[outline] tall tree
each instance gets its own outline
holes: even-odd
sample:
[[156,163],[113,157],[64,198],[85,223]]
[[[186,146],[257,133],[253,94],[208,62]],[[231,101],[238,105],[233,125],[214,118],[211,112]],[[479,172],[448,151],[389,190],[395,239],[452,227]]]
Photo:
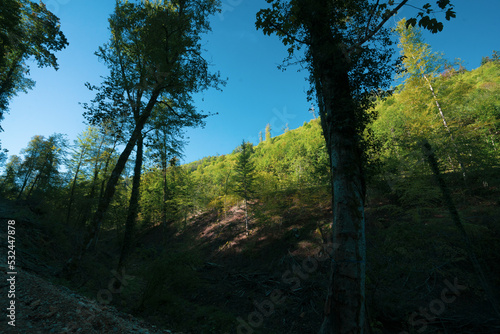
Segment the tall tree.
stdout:
[[[179,154],[181,146],[183,142],[179,139],[183,127],[204,124],[203,120],[206,116],[184,110],[178,112],[171,108],[165,108],[165,103],[157,105],[152,114],[150,124],[146,125],[153,134],[153,138],[148,146],[155,149],[155,156],[162,166],[163,174],[163,199],[162,212],[163,226],[166,227],[167,196],[168,188],[166,177],[167,169],[166,165],[169,157],[172,153]],[[140,134],[137,142],[137,146],[131,196],[130,198],[122,249],[118,265],[118,271],[120,271],[132,249],[134,232],[139,208],[141,179],[141,175],[143,160],[144,142],[146,135]],[[174,158],[171,159],[171,165],[175,166],[178,159]],[[137,115],[134,115],[134,119],[137,127]]]
[[466,168],[457,145],[454,135],[449,125],[449,121],[444,113],[444,109],[433,84],[433,79],[444,66],[444,62],[438,54],[431,52],[430,46],[423,42],[421,31],[417,27],[407,26],[405,18],[397,24],[396,30],[399,36],[399,46],[403,57],[402,64],[404,69],[401,73],[406,79],[406,84],[417,86],[424,86],[428,88],[444,128],[449,136],[449,140],[455,152],[457,160],[461,169],[464,181],[466,181]]
[[183,135],[183,128],[188,127],[194,127],[204,125],[204,115],[182,112],[178,113],[164,108],[161,104],[155,111],[152,119],[150,133],[148,137],[147,145],[149,149],[149,155],[153,163],[161,168],[162,178],[162,224],[166,229],[167,223],[167,209],[170,193],[167,174],[169,166],[169,161],[177,156],[181,155],[183,144],[184,146]]
[[64,49],[69,44],[60,29],[59,19],[46,8],[45,4],[26,0],[3,0],[0,16],[0,59],[0,121],[3,117],[3,113],[8,109],[9,100],[20,91],[26,91],[34,86],[34,81],[25,75],[30,72],[26,61],[33,57],[39,67],[52,67],[57,70],[58,66],[54,52]]
[[254,193],[255,167],[251,159],[252,152],[253,148],[250,143],[243,141],[240,147],[240,151],[237,158],[235,168],[235,179],[236,183],[235,192],[244,200],[245,216],[245,230],[248,236],[249,231],[248,202],[252,197]]
[[267,124],[265,130],[265,139],[266,143],[270,143],[272,138],[271,135],[271,128],[270,124]]
[[20,157],[16,155],[11,155],[6,165],[4,173],[2,176],[1,187],[1,192],[4,197],[11,199],[17,194],[19,193],[19,172],[21,167],[22,161]]
[[139,210],[140,188],[142,166],[143,162],[143,156],[144,138],[142,132],[139,136],[137,143],[136,158],[134,164],[134,171],[132,183],[132,188],[125,226],[125,231],[118,266],[118,272],[120,272],[132,248],[133,242],[133,237],[137,215]]
[[70,189],[70,193],[68,201],[66,217],[66,224],[69,224],[71,214],[72,210],[72,206],[75,198],[75,192],[77,187],[77,183],[81,173],[85,167],[87,161],[90,160],[89,154],[91,150],[92,146],[92,142],[95,137],[96,133],[96,129],[92,127],[88,127],[82,134],[78,136],[74,143],[70,159],[68,161],[68,165],[73,175],[73,179],[71,183]]
[[17,197],[17,199],[21,199],[23,195],[26,200],[30,197],[36,189],[41,193],[46,193],[54,187],[58,180],[59,172],[59,168],[62,163],[65,153],[66,142],[62,134],[53,134],[46,139],[42,136],[34,136],[26,148],[22,150],[24,158],[18,171],[19,175],[22,180],[22,185]]
[[[299,49],[305,48],[303,62],[310,73],[311,93],[315,92],[330,161],[332,178],[333,218],[332,224],[334,251],[332,255],[332,274],[320,333],[363,333],[366,327],[365,310],[365,262],[366,258],[364,206],[365,189],[363,167],[363,150],[362,133],[371,116],[366,112],[372,105],[371,95],[390,83],[391,73],[391,56],[389,32],[385,26],[388,20],[410,1],[404,0],[397,4],[392,0],[386,2],[366,0],[342,0],[334,1],[312,0],[267,0],[271,8],[263,9],[257,14],[257,26],[266,34],[276,34],[288,48],[289,61]],[[443,24],[430,16],[433,12],[431,4],[425,4],[418,14],[418,24],[434,32],[442,30]],[[446,20],[455,16],[449,0],[437,0],[438,8],[446,11]],[[416,25],[417,18],[408,19],[408,25]]]
[[87,107],[86,117],[92,122],[98,123],[106,119],[126,118],[131,127],[125,146],[112,172],[91,223],[91,229],[84,246],[75,258],[70,260],[66,269],[70,269],[92,245],[100,229],[104,215],[114,194],[116,185],[128,159],[155,107],[159,104],[173,113],[181,111],[193,114],[197,113],[192,101],[192,94],[211,87],[217,87],[221,82],[219,75],[210,73],[207,62],[201,55],[200,35],[210,30],[208,17],[217,11],[218,0],[181,0],[160,2],[143,0],[139,3],[124,1],[117,1],[114,13],[109,20],[111,33],[110,41],[98,50],[97,55],[109,67],[110,73],[105,79],[101,87],[89,87],[98,91],[92,105]]

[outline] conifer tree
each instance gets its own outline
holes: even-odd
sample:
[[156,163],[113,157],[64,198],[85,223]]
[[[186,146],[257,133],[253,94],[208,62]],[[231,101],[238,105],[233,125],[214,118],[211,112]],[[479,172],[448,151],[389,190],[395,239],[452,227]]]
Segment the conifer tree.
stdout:
[[251,159],[252,151],[252,147],[250,143],[246,143],[243,139],[242,145],[240,147],[241,150],[237,158],[235,169],[236,172],[235,177],[236,188],[235,189],[236,194],[242,197],[244,201],[245,213],[245,229],[248,236],[248,226],[248,201],[253,197],[254,193],[253,187],[255,178],[255,167]]
[[265,134],[265,141],[268,143],[272,142],[271,141],[271,127],[269,123],[266,125]]

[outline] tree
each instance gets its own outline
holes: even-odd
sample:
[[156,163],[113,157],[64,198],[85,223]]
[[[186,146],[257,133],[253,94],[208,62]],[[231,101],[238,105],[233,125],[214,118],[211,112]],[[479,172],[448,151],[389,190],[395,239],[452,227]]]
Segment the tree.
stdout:
[[494,50],[492,54],[491,58],[487,56],[486,57],[482,57],[481,64],[482,65],[483,65],[490,62],[499,63],[500,63],[500,52]]
[[73,174],[73,179],[71,183],[70,193],[68,201],[66,219],[66,224],[69,224],[72,209],[72,205],[74,201],[75,193],[77,186],[77,182],[81,172],[85,164],[89,158],[88,156],[91,148],[92,141],[92,137],[95,132],[95,128],[89,127],[85,132],[78,136],[74,143],[74,150],[71,157],[68,162],[69,167],[72,169],[74,168]]
[[270,124],[267,124],[265,130],[265,139],[266,143],[271,143],[271,138],[272,140],[271,133],[271,128]]
[[406,20],[402,19],[398,24],[396,30],[399,36],[399,46],[403,57],[402,64],[404,69],[402,77],[406,77],[405,83],[409,85],[420,86],[425,86],[428,88],[443,124],[444,128],[447,132],[462,173],[464,181],[466,181],[466,169],[455,139],[449,124],[449,120],[445,117],[442,105],[432,82],[433,78],[444,65],[443,61],[439,55],[432,53],[429,45],[423,42],[421,31],[417,27],[406,26]]
[[19,192],[19,172],[21,167],[22,159],[16,155],[12,155],[7,163],[5,167],[4,175],[2,176],[1,187],[1,192],[3,196],[10,199],[14,198],[15,194]]
[[21,199],[26,189],[29,192],[24,196],[27,200],[36,190],[40,193],[46,193],[53,189],[58,184],[59,170],[59,166],[62,164],[65,153],[66,142],[62,134],[55,134],[46,139],[43,136],[35,135],[29,143],[27,148],[23,149],[21,153],[25,156],[18,170],[18,177],[22,179],[22,184],[18,194],[17,199]]
[[114,194],[116,185],[130,155],[137,143],[156,106],[160,105],[172,115],[183,113],[194,115],[199,114],[193,105],[192,94],[220,84],[219,74],[210,74],[207,61],[201,56],[200,34],[210,31],[208,17],[216,12],[218,2],[214,0],[191,1],[171,1],[160,3],[149,1],[134,3],[126,1],[118,1],[110,20],[111,37],[109,42],[99,49],[97,55],[111,69],[100,88],[88,85],[92,90],[98,91],[92,105],[86,105],[86,116],[91,123],[98,124],[105,120],[123,118],[126,123],[131,125],[125,146],[112,172],[91,223],[91,230],[82,249],[75,258],[69,261],[66,270],[70,269],[95,242],[105,213]]
[[169,167],[175,166],[178,160],[176,157],[181,155],[183,146],[185,143],[183,140],[183,128],[200,126],[204,125],[204,120],[205,116],[194,113],[177,113],[173,114],[168,110],[164,110],[159,106],[153,116],[151,127],[151,133],[149,136],[147,145],[149,149],[149,155],[153,163],[161,168],[162,178],[162,224],[166,229],[167,221],[167,204],[169,193],[167,178],[168,166],[169,160],[174,159],[174,165]]
[[1,150],[1,140],[0,143],[0,167],[4,166],[5,162],[7,159],[8,150],[6,149]]
[[[301,48],[306,48],[302,61],[310,73],[311,93],[315,92],[331,166],[333,219],[332,224],[334,250],[332,256],[332,274],[325,309],[324,319],[320,333],[363,333],[366,327],[365,310],[365,263],[366,257],[364,207],[365,188],[363,167],[364,153],[362,138],[363,130],[372,117],[367,111],[373,106],[372,93],[388,86],[392,74],[389,31],[384,27],[388,20],[410,1],[404,0],[397,4],[392,0],[386,2],[363,0],[327,1],[315,0],[267,0],[271,7],[258,12],[256,25],[266,34],[276,34],[288,48],[289,62]],[[431,4],[425,4],[418,14],[418,24],[434,32],[442,30],[443,24],[430,16],[433,12]],[[456,15],[449,0],[437,0],[438,8],[446,11],[446,20]],[[408,19],[408,25],[416,25],[417,18]]]
[[255,167],[251,159],[252,150],[253,148],[250,143],[246,143],[244,139],[240,147],[240,152],[237,158],[235,168],[235,181],[236,185],[235,189],[235,193],[240,196],[244,201],[245,213],[245,230],[248,236],[249,231],[248,216],[248,202],[252,197],[254,193],[253,187],[255,178]]
[[2,28],[0,32],[0,121],[3,117],[3,113],[8,109],[9,100],[20,91],[26,92],[34,86],[34,81],[25,76],[29,73],[29,67],[25,62],[33,57],[39,67],[52,67],[57,70],[58,66],[54,52],[64,49],[68,44],[64,35],[60,30],[59,19],[46,8],[45,4],[24,0],[3,0],[0,18],[0,24]]
[[117,124],[105,123],[98,127],[94,126],[88,126],[86,130],[80,134],[71,149],[69,159],[66,160],[67,177],[72,180],[68,185],[69,196],[66,211],[66,218],[67,222],[72,221],[74,227],[81,228],[85,227],[94,208],[97,202],[104,192],[105,182],[109,175],[109,167],[116,159],[116,147],[121,141],[121,129]]

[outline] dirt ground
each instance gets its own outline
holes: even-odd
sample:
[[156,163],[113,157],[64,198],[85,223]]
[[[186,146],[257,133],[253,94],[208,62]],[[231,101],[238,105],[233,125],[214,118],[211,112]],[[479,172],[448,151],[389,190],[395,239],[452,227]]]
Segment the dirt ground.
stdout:
[[[79,295],[64,287],[55,285],[26,268],[37,268],[44,265],[37,262],[35,258],[31,263],[26,253],[18,247],[23,237],[23,227],[29,224],[29,216],[18,216],[15,209],[10,202],[0,201],[0,220],[1,224],[0,237],[0,266],[2,273],[2,278],[0,282],[0,306],[2,315],[0,319],[0,333],[122,333],[175,333],[168,330],[160,330],[151,325],[119,311],[115,308]],[[14,247],[8,248],[8,221],[13,219],[17,222],[15,224],[16,230]],[[8,251],[12,249],[16,250],[14,271],[9,268],[7,261]],[[15,308],[15,317],[8,318],[9,314],[14,311],[7,310],[13,300]],[[11,271],[17,273],[14,275],[7,275]]]

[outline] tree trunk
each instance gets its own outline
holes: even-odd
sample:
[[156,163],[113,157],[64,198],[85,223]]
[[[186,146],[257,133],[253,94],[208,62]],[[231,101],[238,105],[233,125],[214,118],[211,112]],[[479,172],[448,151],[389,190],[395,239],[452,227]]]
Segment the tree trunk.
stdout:
[[366,257],[364,205],[365,187],[362,166],[362,155],[359,139],[358,108],[352,97],[348,73],[349,64],[343,53],[338,41],[332,37],[328,19],[316,21],[310,26],[311,40],[311,53],[313,57],[313,74],[315,78],[315,87],[320,109],[322,126],[330,158],[332,178],[332,202],[333,218],[332,223],[333,239],[332,270],[328,294],[324,310],[324,320],[319,333],[324,334],[364,333],[366,325],[365,316],[365,261]]
[[423,76],[427,83],[432,94],[435,103],[438,110],[444,126],[450,136],[450,139],[454,148],[461,171],[465,186],[467,186],[467,178],[465,165],[462,159],[453,135],[448,125],[440,104],[436,94],[432,85],[430,81],[426,75]]
[[248,220],[248,213],[247,204],[247,200],[245,197],[244,201],[245,207],[245,227],[247,237],[249,235]]
[[83,156],[85,153],[85,151],[82,151],[79,160],[75,173],[72,184],[69,201],[68,206],[68,208],[66,218],[66,224],[69,224],[70,217],[71,213],[71,209],[74,199],[74,194],[76,186],[77,180],[78,175],[81,167]]
[[113,196],[115,192],[117,183],[131,153],[136,144],[138,139],[141,134],[143,128],[151,114],[153,107],[157,104],[157,99],[162,89],[158,88],[153,91],[150,99],[141,116],[137,119],[135,127],[128,141],[124,150],[121,154],[115,166],[107,183],[105,192],[99,200],[98,207],[94,215],[91,223],[90,230],[85,239],[84,246],[80,250],[76,257],[69,259],[63,269],[64,275],[68,276],[72,275],[74,271],[78,266],[83,255],[95,245],[100,228],[105,214],[111,202]]
[[162,162],[162,175],[163,189],[162,210],[162,226],[164,234],[164,236],[166,236],[167,230],[167,206],[168,194],[167,173],[167,160],[166,162],[167,155],[165,154]]
[[26,177],[24,179],[23,184],[21,188],[17,197],[17,200],[21,200],[20,199],[26,186],[30,176],[31,176],[32,170],[30,169],[27,173]]
[[117,271],[120,273],[127,257],[130,253],[132,249],[134,230],[138,212],[140,195],[140,189],[141,173],[143,158],[143,137],[140,133],[137,143],[137,150],[134,170],[133,183],[125,228],[124,238]]
[[[364,203],[364,186],[361,156],[354,129],[348,130],[337,125],[345,121],[350,123],[348,111],[340,112],[331,106],[335,105],[334,100],[326,99],[330,101],[326,107],[326,116],[336,114],[333,122],[325,122],[330,135],[327,139],[332,169],[332,200],[333,218],[332,225],[334,252],[332,256],[332,274],[325,308],[324,321],[320,334],[341,333],[363,333],[365,325],[365,261],[366,257]],[[342,109],[347,106],[337,106]]]
[[35,185],[37,185],[38,181],[39,181],[41,172],[39,172],[35,178],[30,188],[26,197],[26,199],[29,199],[33,190],[35,189]]

